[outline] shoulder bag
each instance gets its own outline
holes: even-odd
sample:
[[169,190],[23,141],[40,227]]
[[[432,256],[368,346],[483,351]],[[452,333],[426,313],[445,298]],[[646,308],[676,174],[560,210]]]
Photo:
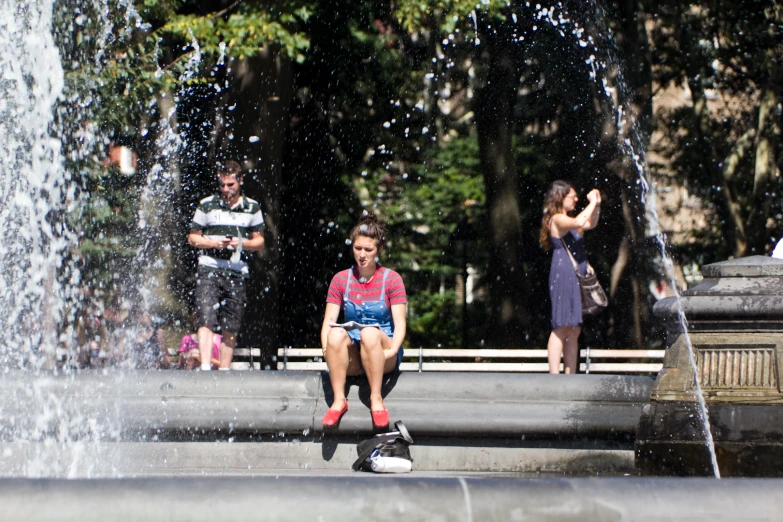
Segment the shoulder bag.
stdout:
[[580,275],[578,264],[563,238],[560,239],[572,262],[579,285],[580,289],[582,314],[583,317],[594,317],[600,314],[608,305],[608,299],[603,289],[597,279],[596,273],[591,265],[587,263],[586,273],[584,276]]
[[409,448],[413,441],[402,421],[397,421],[395,424],[396,431],[375,435],[373,438],[362,441],[357,445],[357,451],[358,457],[351,467],[355,471],[372,471],[371,462],[372,453],[377,450],[382,457],[396,457],[408,460],[413,461]]

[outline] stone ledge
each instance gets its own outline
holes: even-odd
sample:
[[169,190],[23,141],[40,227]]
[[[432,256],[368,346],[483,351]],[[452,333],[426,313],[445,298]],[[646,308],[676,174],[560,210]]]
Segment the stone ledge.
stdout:
[[[356,447],[357,439],[336,439],[291,436],[274,440],[247,442],[208,442],[86,443],[47,449],[38,443],[0,443],[0,477],[105,478],[158,476],[239,476],[248,477],[266,475],[274,471],[303,472],[325,470],[349,472],[357,456]],[[464,439],[447,441],[419,439],[411,448],[415,471],[503,473],[550,473],[580,475],[635,474],[633,450],[630,445],[582,448],[559,445],[554,447],[509,440],[493,444]]]
[[[328,407],[330,391],[319,373],[262,371],[258,372],[201,372],[163,371],[126,373],[82,372],[77,376],[42,376],[35,380],[25,373],[6,372],[0,384],[0,441],[41,439],[46,433],[58,433],[60,437],[117,441],[161,440],[214,440],[221,437],[259,434],[321,432],[320,419]],[[633,439],[642,406],[646,403],[654,380],[648,377],[596,375],[559,376],[516,374],[449,374],[403,373],[386,381],[387,405],[393,422],[402,418],[415,438],[421,435],[487,437],[527,436],[533,438],[587,438],[603,440]],[[366,382],[359,380],[349,389],[350,408],[333,435],[372,434]]]
[[551,479],[452,477],[422,477],[412,473],[406,476],[384,476],[368,474],[345,476],[271,476],[260,478],[195,478],[100,480],[0,480],[0,502],[6,519],[33,522],[56,520],[77,520],[81,522],[130,521],[198,522],[275,520],[281,522],[309,520],[430,522],[452,520],[484,521],[497,520],[572,520],[593,521],[626,520],[680,520],[714,522],[744,520],[775,520],[783,510],[783,480],[736,480],[621,478],[612,479],[576,478]]

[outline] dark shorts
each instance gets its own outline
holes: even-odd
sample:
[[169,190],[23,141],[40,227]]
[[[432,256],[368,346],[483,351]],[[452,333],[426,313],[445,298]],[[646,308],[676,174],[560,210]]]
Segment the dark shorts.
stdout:
[[199,269],[196,290],[196,311],[199,327],[206,326],[213,330],[219,324],[221,333],[238,333],[241,327],[246,303],[246,287],[245,280],[241,274],[231,275],[221,272],[217,272]]

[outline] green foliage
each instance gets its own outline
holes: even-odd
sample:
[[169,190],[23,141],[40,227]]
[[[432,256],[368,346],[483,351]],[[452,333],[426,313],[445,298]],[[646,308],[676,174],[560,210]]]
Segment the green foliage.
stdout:
[[[83,238],[75,254],[84,258],[84,280],[110,284],[125,273],[140,242],[136,221],[141,191],[151,164],[140,165],[138,175],[130,178],[102,165],[109,142],[122,140],[142,152],[152,151],[167,116],[160,107],[167,97],[197,106],[196,94],[220,87],[227,74],[220,64],[271,52],[295,63],[290,125],[281,125],[269,140],[286,141],[280,216],[270,216],[280,224],[281,283],[290,293],[282,316],[291,321],[291,339],[317,330],[325,282],[334,270],[346,264],[344,237],[363,207],[373,209],[389,224],[391,241],[384,255],[384,263],[403,272],[411,299],[410,344],[457,346],[459,312],[454,285],[466,262],[486,273],[488,253],[486,200],[475,117],[478,96],[486,92],[490,63],[511,63],[512,110],[502,114],[489,102],[484,120],[507,121],[513,147],[509,162],[519,175],[518,200],[524,239],[516,269],[528,271],[532,337],[546,335],[546,258],[535,242],[544,187],[554,178],[567,178],[583,189],[599,182],[610,188],[610,166],[619,162],[605,129],[614,124],[588,75],[584,53],[594,53],[545,23],[527,32],[521,16],[535,17],[531,6],[498,0],[402,0],[392,3],[357,1],[198,2],[187,0],[136,0],[140,20],[119,0],[108,0],[109,17],[78,0],[61,0],[54,7],[66,72],[66,89],[58,116],[66,126],[65,155],[83,196],[70,221]],[[715,176],[748,132],[757,133],[761,92],[780,79],[780,9],[774,2],[741,0],[688,4],[671,0],[651,5],[656,79],[661,86],[687,84],[692,92],[717,92],[726,105],[697,115],[691,106],[660,113],[659,129],[669,140],[661,151],[690,190],[715,204],[728,192],[745,219],[759,206],[753,198],[755,158],[751,150],[739,159],[737,173],[727,181]],[[598,263],[608,273],[624,235],[621,207],[632,191],[607,193]],[[720,221],[703,236],[708,249],[719,253],[728,224]],[[775,195],[781,187],[767,185],[770,214],[783,214]],[[576,1],[557,5],[578,15],[595,8]],[[483,303],[475,303],[469,316],[487,318]],[[466,243],[455,238],[468,224],[474,233]],[[781,139],[773,143],[777,169],[781,169]],[[773,121],[780,126],[779,90]],[[612,331],[628,327],[612,318]],[[228,6],[208,13],[203,5]],[[623,25],[612,25],[621,40]],[[106,23],[114,24],[106,41]],[[300,299],[316,293],[305,306]],[[631,265],[623,274],[639,271]]]
[[[408,280],[415,279],[415,291],[408,295],[408,313],[406,347],[416,348],[420,347],[431,348],[454,348],[458,347],[471,348],[484,346],[487,338],[488,310],[485,302],[477,301],[467,304],[463,313],[457,290],[453,288],[438,289],[438,285],[446,281],[441,275],[418,273],[414,279],[407,273]],[[463,319],[466,327],[463,332]]]
[[[66,71],[66,98],[80,100],[92,118],[100,122],[105,133],[120,132],[127,134],[140,131],[140,122],[151,115],[156,97],[164,93],[176,92],[183,82],[196,82],[208,79],[216,62],[255,56],[271,46],[297,62],[303,61],[310,42],[299,27],[312,16],[312,2],[276,2],[270,5],[260,2],[238,2],[224,11],[204,13],[197,7],[181,0],[147,0],[135,2],[138,15],[119,0],[110,0],[109,14],[90,10],[74,0],[66,0],[56,5],[56,24],[60,29],[58,43],[69,66]],[[73,22],[74,11],[83,15]],[[109,38],[105,37],[107,28],[112,29]],[[137,25],[135,29],[126,26],[128,22]]]
[[[453,31],[457,23],[477,11],[486,13],[497,14],[502,10],[509,8],[509,2],[505,0],[483,0],[479,2],[472,0],[435,0],[431,1],[419,0],[403,0],[396,3],[395,15],[403,28],[409,32],[415,32],[427,28],[441,29],[447,32]],[[433,27],[433,20],[441,20],[443,24],[439,27]]]
[[140,187],[137,186],[139,179],[120,173],[116,167],[96,169],[93,176],[87,179],[84,187],[85,197],[81,206],[71,215],[70,224],[71,228],[78,231],[81,241],[75,253],[81,261],[83,282],[89,287],[117,291],[128,281],[127,277],[135,271],[134,262],[142,238],[136,228],[136,217],[138,209]]
[[465,220],[481,221],[485,200],[483,182],[479,166],[477,143],[474,135],[462,138],[454,138],[443,144],[442,148],[431,148],[425,154],[422,162],[410,165],[409,172],[399,177],[390,185],[388,175],[384,172],[376,172],[375,176],[359,177],[356,182],[357,192],[378,195],[374,201],[365,203],[376,208],[386,220],[397,241],[389,251],[389,262],[404,269],[451,272],[460,271],[462,263],[452,235],[459,224]]
[[200,52],[215,58],[223,55],[241,59],[258,55],[269,45],[276,45],[290,58],[300,63],[305,59],[304,53],[309,46],[309,39],[296,29],[299,24],[307,21],[313,12],[310,4],[297,2],[281,2],[267,7],[254,3],[242,3],[236,10],[223,16],[216,14],[205,15],[192,13],[182,14],[170,14],[166,23],[157,31],[178,41],[197,41]]
[[441,347],[448,348],[459,347],[461,343],[461,323],[459,311],[456,305],[457,296],[454,290],[447,290],[442,293],[421,289],[409,296],[409,313],[407,325],[407,346],[416,347]]
[[[322,298],[323,286],[335,271],[351,263],[344,241],[363,207],[375,211],[390,227],[390,241],[382,256],[382,263],[401,272],[414,307],[420,293],[425,296],[434,291],[431,286],[442,277],[453,308],[455,276],[463,271],[464,251],[450,238],[459,223],[468,219],[479,221],[483,218],[483,183],[478,160],[478,146],[468,121],[457,121],[465,114],[463,108],[439,128],[439,111],[429,87],[433,64],[425,49],[427,39],[411,40],[400,31],[384,5],[364,2],[345,2],[337,12],[334,5],[325,3],[307,26],[313,49],[298,70],[293,124],[288,136],[290,141],[282,216],[288,231],[281,233],[283,278],[300,290],[290,292],[298,297],[283,314],[292,318],[284,333],[286,341],[318,332],[300,319],[304,296],[310,296],[314,315],[322,313]],[[315,244],[310,262],[302,259],[302,244]],[[483,255],[470,251],[472,263],[483,263]],[[300,213],[302,199],[307,201],[312,213]],[[310,283],[314,269],[325,273]],[[307,225],[320,216],[318,226]],[[468,247],[477,251],[478,239]],[[322,232],[313,237],[316,228]]]

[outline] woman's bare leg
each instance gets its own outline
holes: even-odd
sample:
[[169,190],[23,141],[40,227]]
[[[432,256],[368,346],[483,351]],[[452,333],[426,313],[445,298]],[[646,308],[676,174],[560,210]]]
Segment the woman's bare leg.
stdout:
[[570,330],[564,344],[563,357],[564,365],[566,374],[576,374],[578,367],[578,339],[581,332],[581,326],[573,326]]
[[560,369],[561,357],[563,356],[567,338],[568,338],[571,328],[570,326],[562,326],[552,330],[547,344],[549,373],[552,374],[560,374]]
[[[364,328],[361,332],[361,343],[360,354],[362,363],[370,388],[370,409],[373,411],[380,411],[384,410],[383,399],[381,393],[381,389],[383,380],[383,376],[386,371],[387,362],[384,353],[384,348],[388,348],[391,343],[390,338],[383,332],[376,328]],[[392,368],[396,365],[396,361],[392,361]]]
[[339,328],[332,328],[327,337],[327,344],[325,354],[329,376],[334,396],[334,400],[330,408],[339,411],[345,406],[345,382],[348,374],[354,375],[361,372],[360,362],[356,347],[348,335],[345,329]]

